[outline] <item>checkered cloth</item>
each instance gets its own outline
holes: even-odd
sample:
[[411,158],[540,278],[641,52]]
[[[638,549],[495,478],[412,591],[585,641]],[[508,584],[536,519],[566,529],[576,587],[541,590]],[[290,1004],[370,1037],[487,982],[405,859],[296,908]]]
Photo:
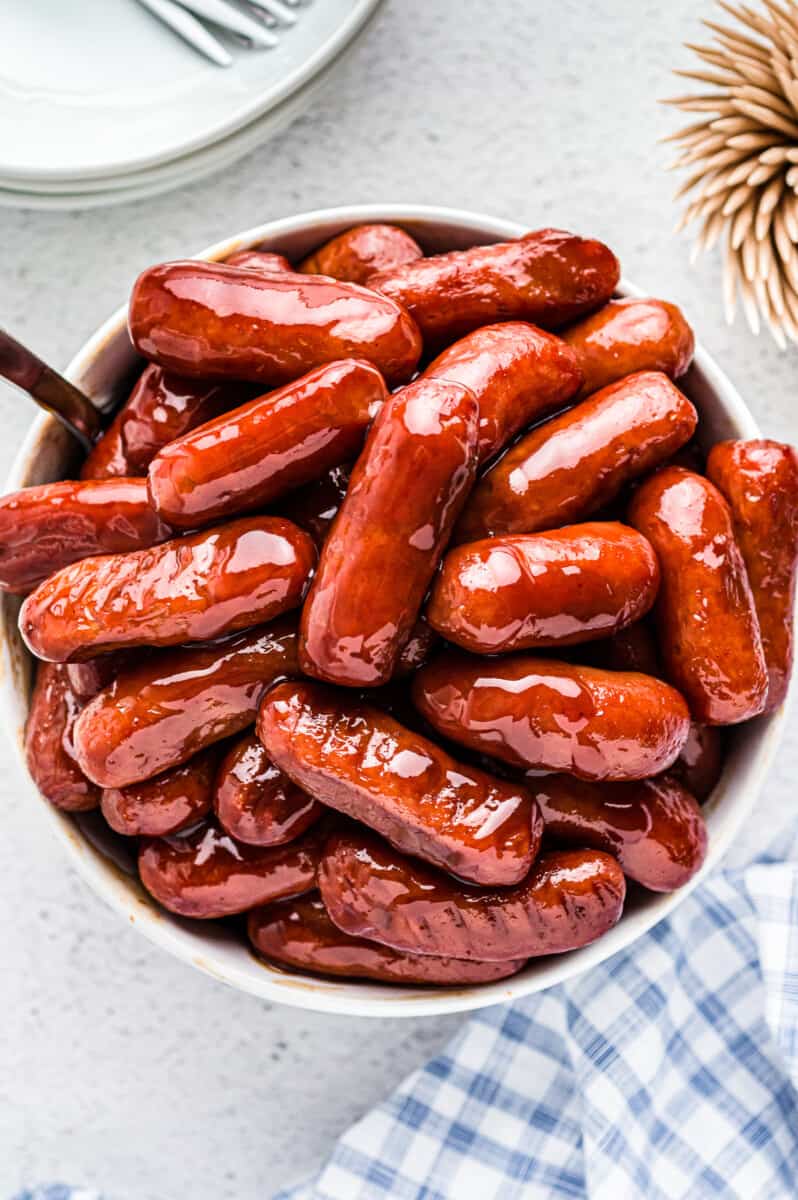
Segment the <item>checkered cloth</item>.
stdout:
[[[412,1074],[392,1096],[345,1133],[316,1180],[281,1194],[280,1200],[546,1200],[561,1197],[601,1200],[793,1200],[798,1187],[798,832],[794,830],[745,867],[730,861],[644,938],[582,977],[509,1006],[494,1006],[469,1019],[442,1054]],[[93,1192],[58,1188],[27,1192],[16,1200],[100,1200]]]
[[798,836],[794,830],[751,866],[720,870],[644,938],[580,978],[514,1004],[486,1009],[467,1021],[442,1054],[411,1075],[394,1094],[343,1136],[313,1183],[282,1193],[280,1200],[550,1200],[553,1196],[602,1200],[675,1200],[795,1198],[798,1190]]

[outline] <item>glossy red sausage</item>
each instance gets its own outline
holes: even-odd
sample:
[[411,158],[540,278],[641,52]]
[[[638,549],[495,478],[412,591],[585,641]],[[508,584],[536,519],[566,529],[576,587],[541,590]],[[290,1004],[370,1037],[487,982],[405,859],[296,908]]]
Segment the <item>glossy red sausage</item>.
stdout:
[[56,664],[40,663],[38,668],[26,725],[24,746],[27,768],[40,793],[56,807],[71,813],[95,809],[100,801],[100,790],[85,777],[74,757],[73,734],[74,724],[80,711],[80,705],[69,684],[65,668]]
[[122,835],[160,837],[170,835],[193,825],[208,814],[212,805],[215,771],[218,759],[215,747],[210,747],[187,762],[146,781],[121,788],[106,789],[102,792],[101,803],[102,814],[110,827]]
[[239,841],[255,845],[278,845],[292,840],[307,830],[325,811],[310,795],[299,788],[272,762],[263,746],[254,733],[248,733],[230,748],[219,767],[214,792],[214,806],[218,820],[223,829]]
[[645,778],[668,768],[677,757],[688,735],[689,715],[684,700],[673,687],[649,676],[579,666],[547,658],[521,654],[491,661],[456,653],[442,655],[418,671],[412,688],[415,705],[441,734],[474,749],[518,766],[568,772],[589,780],[633,780]]
[[793,663],[794,612],[798,553],[798,456],[794,447],[768,440],[722,442],[713,447],[707,461],[707,475],[723,494],[730,506],[737,540],[746,566],[758,617],[769,681],[765,711],[772,711],[781,705],[786,697]]
[[616,858],[627,877],[654,891],[671,892],[686,883],[702,865],[706,854],[707,832],[701,810],[692,795],[675,780],[667,776],[631,783],[610,783],[592,784],[564,775],[552,775],[528,782],[543,814],[546,838],[556,843],[604,850]]
[[285,256],[273,252],[250,249],[236,252],[224,260],[226,265],[236,267],[257,270],[267,274],[277,272],[294,273],[294,268]]
[[762,713],[766,703],[768,680],[758,622],[747,574],[734,534],[730,509],[716,487],[703,477],[679,467],[666,467],[641,485],[630,504],[629,519],[653,544],[662,568],[662,581],[656,609],[660,651],[668,676],[685,696],[695,719],[704,724],[733,724]]
[[304,683],[284,683],[267,692],[258,715],[257,732],[271,759],[301,787],[323,803],[374,828],[399,849],[422,858],[479,884],[509,885],[523,878],[536,856],[542,825],[525,789],[459,763],[436,744],[406,728],[384,712],[330,688]]
[[421,339],[414,321],[401,306],[388,297],[355,285],[317,276],[263,272],[204,262],[187,260],[159,265],[142,272],[134,286],[129,307],[129,334],[138,352],[167,369],[188,377],[246,380],[272,386],[288,383],[318,366],[351,356],[370,361],[392,384],[406,381],[412,374],[421,353]]
[[478,327],[504,320],[525,320],[553,330],[598,307],[610,298],[621,275],[618,260],[604,244],[559,230],[545,229],[529,233],[516,241],[479,246],[417,260],[370,277],[369,286],[399,302],[415,318],[427,346],[442,346]]
[[401,228],[387,224],[367,224],[357,226],[334,237],[303,260],[298,269],[304,273],[322,275],[363,285],[375,272],[389,270],[422,257],[422,250],[413,238]]
[[207,646],[193,646],[152,655],[143,665],[121,675],[83,710],[76,724],[74,739],[77,760],[89,778],[104,788],[119,787],[145,780],[185,761],[209,745],[240,732],[254,721],[261,695],[273,680],[297,670],[295,622],[289,617]]
[[470,388],[476,396],[480,408],[478,458],[481,464],[496,455],[520,430],[542,416],[564,405],[580,389],[581,375],[575,354],[559,338],[524,322],[508,322],[503,324],[486,326],[473,332],[443,351],[424,372],[424,378],[436,378],[454,381]]
[[145,888],[168,910],[182,916],[203,919],[222,918],[285,897],[303,893],[314,888],[319,857],[326,835],[313,828],[301,838],[284,846],[258,847],[238,843],[211,821],[184,835],[161,839],[144,840],[141,844],[138,863],[140,878]]
[[125,403],[86,459],[81,470],[83,480],[145,475],[150,462],[162,447],[192,429],[247,399],[247,388],[240,384],[189,380],[165,371],[151,363],[143,372]]
[[694,334],[677,305],[653,298],[611,299],[604,307],[562,332],[561,336],[575,352],[584,377],[581,394],[583,398],[602,388],[635,372],[653,370],[663,372],[672,379],[677,379],[686,372],[692,360],[694,351]]
[[496,534],[534,532],[580,520],[610,503],[628,481],[648,472],[671,455],[691,437],[698,418],[692,403],[661,373],[647,372],[633,375],[596,393],[588,400],[528,433],[479,481],[470,498],[456,532],[457,541],[470,541]]
[[304,673],[347,686],[378,686],[391,678],[460,509],[464,503],[476,471],[478,407],[472,392],[456,383],[422,379],[393,395],[375,420],[361,456],[352,473],[348,491],[323,548],[319,565],[302,613],[300,659]]
[[145,481],[141,478],[82,482],[64,481],[30,487],[0,498],[0,590],[20,594],[28,593],[56,570],[91,555],[129,552],[162,542],[173,533],[151,507]]
[[529,648],[567,645],[605,637],[642,617],[654,603],[659,583],[659,565],[649,542],[633,530],[616,522],[594,523],[566,527],[547,533],[498,537],[459,546],[448,553],[436,578],[426,610],[427,621],[448,640],[474,653],[491,654]]
[[618,862],[606,853],[594,850],[569,850],[542,854],[523,883],[507,889],[476,889],[403,856],[378,839],[360,830],[333,836],[327,844],[319,866],[318,879],[324,905],[335,924],[347,933],[372,939],[405,952],[483,961],[501,961],[564,952],[590,943],[608,931],[621,918],[625,896],[625,880]]
[[58,571],[25,600],[19,615],[19,628],[29,648],[40,658],[55,661],[89,658],[116,647],[139,646],[164,647],[212,639],[266,622],[301,604],[317,558],[310,536],[282,517],[258,517],[243,519],[130,554],[89,558]]
[[352,977],[386,982],[449,985],[462,985],[500,980],[516,973],[524,965],[525,959],[483,963],[451,958],[405,954],[364,938],[354,937],[338,929],[330,919],[319,894],[312,894],[254,909],[248,917],[248,936],[255,950],[267,960],[292,969],[339,977]]
[[320,550],[346,493],[351,472],[351,464],[332,468],[316,480],[282,498],[278,506],[282,514],[289,518],[310,534]]
[[350,359],[323,366],[283,388],[252,401],[174,441],[157,455],[149,467],[149,489],[155,507],[163,514],[169,512],[176,527],[191,527],[266,505],[280,495],[317,478],[329,468],[352,459],[360,452],[368,425],[388,394],[380,374],[368,363]]

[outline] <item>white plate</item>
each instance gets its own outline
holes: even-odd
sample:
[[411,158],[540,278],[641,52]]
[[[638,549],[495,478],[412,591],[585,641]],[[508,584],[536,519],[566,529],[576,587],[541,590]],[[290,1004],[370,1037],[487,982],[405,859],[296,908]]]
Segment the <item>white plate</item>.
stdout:
[[99,182],[95,180],[76,183],[37,183],[35,191],[11,185],[0,176],[0,207],[25,208],[43,211],[57,211],[103,207],[146,198],[195,181],[230,164],[280,132],[300,116],[328,85],[346,55],[344,51],[296,94],[242,128],[222,139],[190,154],[157,166]]
[[[415,1016],[471,1010],[535,993],[579,974],[625,948],[671,912],[720,860],[754,805],[784,726],[784,708],[729,731],[729,748],[722,776],[704,808],[709,834],[708,854],[702,870],[683,888],[671,894],[645,894],[636,889],[620,922],[596,943],[571,953],[533,960],[513,979],[479,986],[424,988],[287,974],[256,960],[233,931],[216,923],[181,920],[162,910],[145,892],[117,849],[121,841],[103,823],[88,816],[73,818],[54,809],[38,793],[24,767],[22,740],[28,705],[29,656],[20,639],[16,622],[19,599],[0,595],[0,702],[4,725],[16,749],[25,795],[55,832],[77,873],[121,916],[168,953],[231,986],[270,1001],[341,1014],[383,1017]],[[261,244],[296,260],[335,234],[362,222],[385,221],[401,224],[431,253],[520,236],[528,228],[502,219],[445,208],[377,203],[301,214],[256,227],[206,249],[197,257],[219,260],[242,248]],[[728,437],[759,437],[757,425],[731,382],[699,344],[694,364],[682,384],[700,410],[702,434],[709,444]],[[126,330],[126,308],[121,308],[93,335],[67,368],[67,376],[102,405],[128,376],[136,359]],[[42,416],[35,421],[14,462],[6,489],[63,477],[71,447],[69,437],[53,418]],[[621,283],[621,294],[643,294],[630,283]]]
[[279,46],[265,50],[233,49],[235,64],[227,69],[216,67],[191,49],[134,0],[82,0],[79,6],[64,0],[4,0],[0,5],[0,176],[34,192],[37,181],[93,179],[102,187],[107,176],[125,175],[190,152],[226,136],[292,95],[332,61],[361,29],[381,0],[314,0],[299,7],[295,26],[281,29]]

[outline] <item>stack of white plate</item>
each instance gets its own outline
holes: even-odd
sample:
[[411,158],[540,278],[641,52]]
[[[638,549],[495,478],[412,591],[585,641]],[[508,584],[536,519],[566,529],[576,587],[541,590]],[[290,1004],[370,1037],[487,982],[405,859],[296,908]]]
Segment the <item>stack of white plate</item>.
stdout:
[[306,0],[296,8],[296,24],[280,29],[278,46],[254,51],[226,43],[235,58],[231,68],[216,67],[183,42],[134,0],[0,0],[0,205],[42,209],[71,209],[126,202],[180,186],[221,168],[281,130],[305,110],[333,72],[337,61],[379,6],[380,0]]

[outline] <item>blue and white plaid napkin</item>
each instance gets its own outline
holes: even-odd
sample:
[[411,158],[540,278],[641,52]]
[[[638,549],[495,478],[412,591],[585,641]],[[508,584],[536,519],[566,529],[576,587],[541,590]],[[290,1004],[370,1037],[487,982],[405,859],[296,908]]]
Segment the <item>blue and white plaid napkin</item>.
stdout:
[[717,871],[647,936],[582,977],[509,1006],[496,1006],[471,1017],[441,1055],[411,1075],[391,1097],[345,1133],[315,1181],[282,1194],[280,1200],[546,1200],[557,1197],[609,1200],[703,1200],[706,1196],[733,1200],[793,1200],[798,1191],[798,834],[794,828],[754,864]]
[[[325,1167],[313,1181],[283,1193],[279,1200],[546,1200],[556,1197],[602,1200],[788,1200],[798,1192],[798,834],[794,828],[755,862],[717,871],[667,919],[631,947],[580,978],[514,1004],[489,1008],[468,1020],[443,1053],[408,1078],[395,1093],[342,1136]],[[40,1189],[18,1200],[98,1200],[93,1193]]]

